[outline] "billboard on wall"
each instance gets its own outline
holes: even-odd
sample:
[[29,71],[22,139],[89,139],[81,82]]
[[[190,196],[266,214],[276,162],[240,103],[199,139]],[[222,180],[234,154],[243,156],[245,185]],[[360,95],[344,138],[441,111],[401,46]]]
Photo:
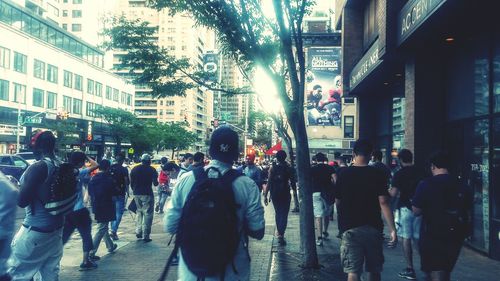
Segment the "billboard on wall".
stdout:
[[306,97],[307,119],[310,126],[341,126],[342,92],[341,67],[341,47],[322,47],[320,48],[309,48],[307,51],[307,57],[308,67],[306,73]]

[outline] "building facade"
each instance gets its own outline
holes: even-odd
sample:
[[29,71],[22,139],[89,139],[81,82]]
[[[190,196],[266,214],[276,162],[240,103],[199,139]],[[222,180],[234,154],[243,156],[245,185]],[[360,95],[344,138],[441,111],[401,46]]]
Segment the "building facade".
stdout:
[[[195,67],[202,67],[204,53],[208,50],[214,50],[215,38],[213,33],[195,25],[192,19],[182,14],[170,15],[167,10],[158,11],[148,7],[146,1],[129,1],[119,0],[115,14],[124,15],[130,19],[140,19],[148,22],[153,27],[157,27],[157,35],[158,45],[167,49],[169,53],[177,58],[188,58]],[[173,95],[163,98],[153,98],[147,85],[136,85],[135,96],[135,114],[142,119],[153,119],[162,122],[187,122],[189,129],[198,135],[198,141],[192,148],[197,151],[206,151],[207,147],[206,143],[208,129],[213,118],[213,93],[205,88],[199,87],[188,90],[185,96],[178,96]],[[132,80],[133,76],[129,71],[115,68],[115,73]],[[114,52],[113,63],[117,66],[120,62],[120,52]]]
[[432,0],[391,1],[387,0],[342,0],[335,3],[338,8],[336,24],[343,31],[343,80],[346,91],[349,95],[358,97],[360,110],[360,136],[374,140],[378,147],[389,153],[398,144],[415,152],[415,164],[428,170],[427,160],[432,152],[441,149],[450,151],[454,159],[452,172],[474,189],[473,234],[467,241],[470,246],[496,259],[500,259],[500,150],[500,109],[498,97],[500,93],[500,33],[497,27],[494,1]]
[[[100,107],[113,107],[133,111],[134,102],[133,87],[118,76],[103,69],[103,52],[61,28],[54,23],[36,14],[31,10],[7,0],[1,0],[0,5],[0,74],[0,120],[2,130],[0,132],[0,153],[15,152],[18,119],[22,125],[19,131],[21,145],[29,142],[32,130],[53,127],[57,121],[75,124],[77,133],[76,140],[72,145],[79,146],[86,145],[90,150],[103,152],[105,146],[113,146],[113,141],[106,132],[105,128],[95,114],[94,109]],[[34,116],[42,117],[41,124],[33,124],[25,121]],[[64,120],[57,120],[57,116],[64,116]]]

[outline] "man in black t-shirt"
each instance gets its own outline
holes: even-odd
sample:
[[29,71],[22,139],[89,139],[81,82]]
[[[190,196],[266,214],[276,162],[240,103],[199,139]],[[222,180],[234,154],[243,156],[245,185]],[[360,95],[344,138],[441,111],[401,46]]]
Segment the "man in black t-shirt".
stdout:
[[381,217],[383,215],[390,229],[391,243],[397,241],[393,215],[389,203],[389,196],[386,186],[386,181],[382,173],[376,168],[367,165],[372,151],[372,146],[368,141],[358,140],[353,147],[354,165],[343,170],[338,176],[336,187],[336,201],[338,208],[342,235],[341,248],[341,261],[344,270],[348,275],[348,281],[359,281],[364,266],[369,275],[369,280],[380,280],[383,263],[383,223]]
[[451,273],[458,258],[463,242],[469,231],[467,222],[469,222],[472,208],[472,191],[458,181],[458,179],[450,175],[448,171],[451,165],[451,160],[447,153],[439,152],[432,156],[430,160],[431,166],[432,177],[422,180],[418,185],[412,201],[414,215],[422,215],[422,222],[419,245],[421,260],[421,270],[427,274],[427,280],[438,281],[449,281]]
[[323,238],[327,238],[329,234],[328,233],[329,218],[332,206],[324,199],[323,195],[330,194],[333,187],[335,169],[331,166],[327,164],[328,160],[326,156],[322,153],[319,153],[314,156],[317,163],[311,168],[311,172],[313,184],[313,205],[317,237],[316,244],[321,247],[323,243]]
[[397,198],[399,193],[399,200],[396,209],[399,219],[398,223],[396,223],[398,235],[402,238],[403,250],[407,264],[407,268],[403,271],[399,273],[399,277],[411,280],[415,280],[416,276],[413,264],[412,245],[412,238],[417,246],[418,244],[421,221],[421,217],[416,216],[412,213],[410,200],[414,196],[417,185],[422,178],[422,172],[412,164],[413,160],[413,156],[410,150],[406,149],[402,149],[398,154],[398,158],[402,167],[400,170],[395,173],[392,182],[392,186],[389,192],[393,198]]

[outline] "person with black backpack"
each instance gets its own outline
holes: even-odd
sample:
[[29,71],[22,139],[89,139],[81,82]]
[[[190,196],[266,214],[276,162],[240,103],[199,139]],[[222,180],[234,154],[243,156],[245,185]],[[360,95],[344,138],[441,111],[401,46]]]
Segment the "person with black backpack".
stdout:
[[[179,250],[178,280],[189,281],[203,280],[207,281],[216,280],[250,280],[250,259],[248,249],[248,236],[258,239],[263,239],[265,225],[263,207],[260,200],[259,190],[254,181],[232,169],[232,163],[237,159],[239,154],[238,145],[239,141],[238,134],[227,126],[222,126],[212,133],[209,151],[210,155],[213,159],[207,167],[199,167],[181,177],[173,190],[171,199],[167,205],[165,220],[165,230],[172,234],[176,234],[176,246]],[[170,262],[165,268],[168,269]]]
[[267,206],[268,202],[268,194],[270,191],[270,197],[269,201],[272,201],[275,211],[275,217],[277,232],[278,243],[281,245],[287,245],[284,236],[288,220],[288,214],[290,209],[291,197],[290,188],[291,182],[296,181],[293,177],[294,174],[292,169],[286,161],[287,155],[285,151],[281,150],[276,153],[277,163],[274,163],[269,170],[268,187],[264,195],[264,201]]
[[73,210],[76,200],[77,171],[72,165],[56,160],[55,149],[56,138],[51,131],[40,131],[33,137],[31,143],[37,162],[29,166],[22,176],[20,182],[21,182],[18,206],[26,209],[26,215],[20,229],[13,239],[12,246],[12,254],[10,259],[8,272],[14,280],[31,280],[38,271],[44,281],[51,281],[58,280],[60,260],[63,254],[63,247],[62,234],[65,215]]
[[115,204],[116,214],[116,219],[110,223],[110,237],[114,240],[119,240],[117,233],[123,214],[125,210],[125,205],[128,197],[130,180],[129,179],[129,173],[127,168],[123,166],[124,161],[125,157],[122,152],[115,156],[116,163],[112,164],[109,171],[113,179],[115,184],[116,194],[113,198]]
[[473,204],[472,191],[455,177],[450,174],[451,160],[448,153],[440,151],[431,156],[430,162],[432,177],[422,180],[418,185],[412,201],[413,213],[418,216],[422,214],[422,220],[419,245],[421,260],[421,270],[427,274],[427,280],[438,281],[448,281],[458,258],[465,238],[470,235],[471,212]]

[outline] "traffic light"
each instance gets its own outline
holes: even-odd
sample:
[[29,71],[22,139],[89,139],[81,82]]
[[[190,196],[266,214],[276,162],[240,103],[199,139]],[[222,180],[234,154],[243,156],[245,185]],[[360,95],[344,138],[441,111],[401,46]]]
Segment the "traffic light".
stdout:
[[69,118],[69,112],[63,111],[62,112],[58,112],[56,116],[56,119],[59,120],[65,120]]

